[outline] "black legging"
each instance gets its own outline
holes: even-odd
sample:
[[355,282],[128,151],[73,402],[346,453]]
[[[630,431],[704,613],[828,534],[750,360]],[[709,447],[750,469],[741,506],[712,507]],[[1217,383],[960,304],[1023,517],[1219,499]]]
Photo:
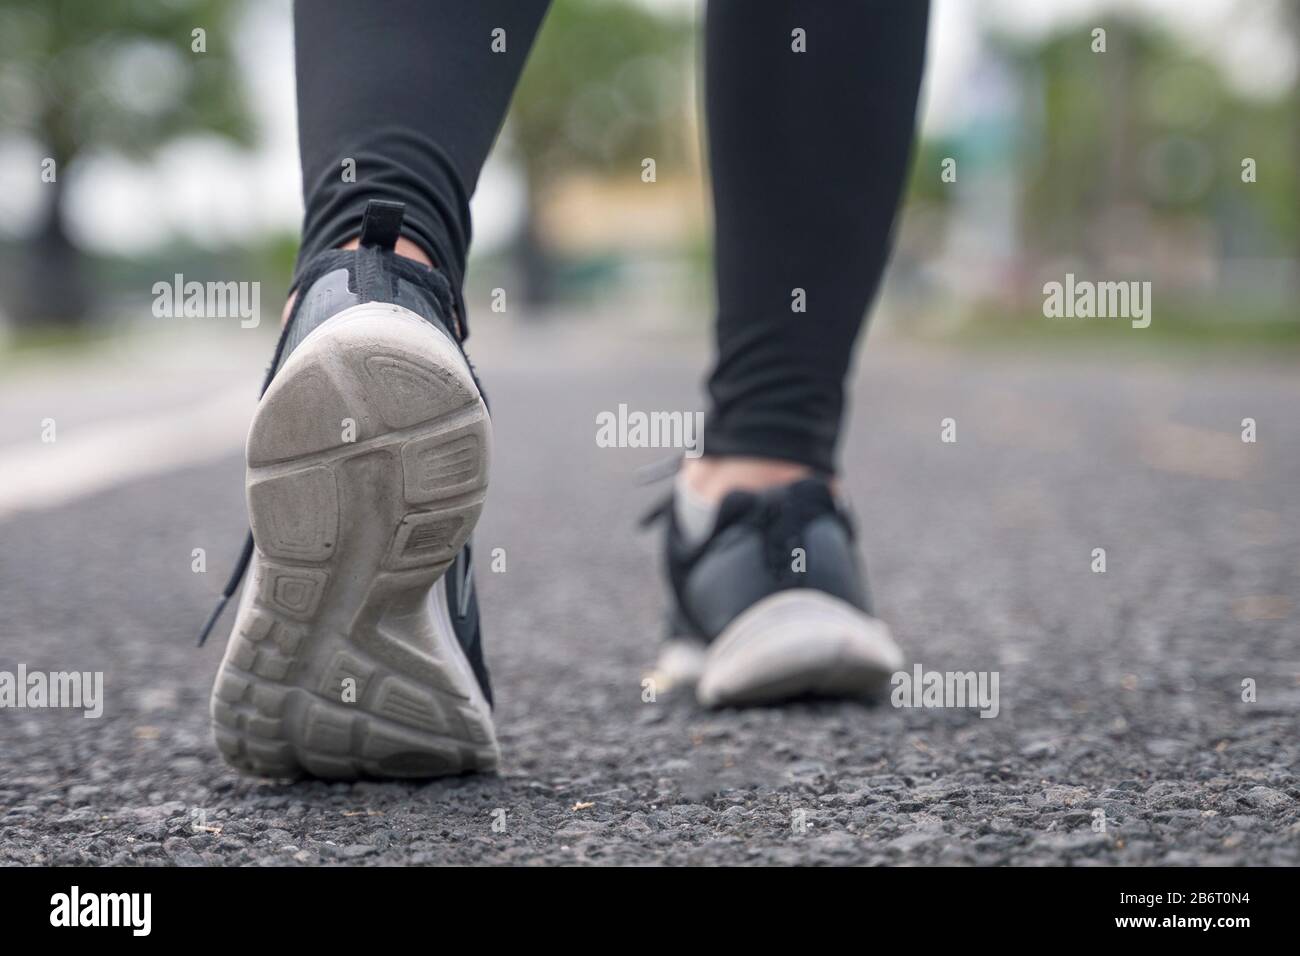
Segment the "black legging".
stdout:
[[[846,374],[857,334],[882,272],[911,142],[927,23],[927,0],[708,0],[706,19],[706,101],[716,229],[717,361],[708,383],[712,404],[703,439],[706,454],[774,457],[833,472]],[[356,237],[368,198],[394,199],[407,204],[405,235],[423,249],[460,290],[471,232],[468,202],[550,0],[298,0],[295,19],[300,140],[306,212],[297,272],[316,255]],[[506,29],[506,53],[491,52],[494,29]],[[807,52],[792,51],[792,30],[804,30]],[[355,162],[356,183],[344,182],[345,161]]]

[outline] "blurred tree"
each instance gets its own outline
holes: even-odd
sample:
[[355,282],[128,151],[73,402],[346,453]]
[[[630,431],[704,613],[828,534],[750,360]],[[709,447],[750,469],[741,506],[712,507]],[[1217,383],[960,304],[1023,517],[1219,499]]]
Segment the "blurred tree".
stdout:
[[509,142],[524,171],[527,190],[525,221],[516,250],[525,300],[536,304],[551,298],[551,266],[539,225],[539,206],[548,189],[561,177],[578,171],[638,179],[643,158],[654,157],[660,171],[686,159],[688,152],[697,148],[686,116],[692,94],[689,87],[692,23],[680,17],[659,14],[629,0],[563,0],[554,4],[521,79],[507,127]]
[[[41,176],[47,197],[40,221],[26,248],[28,260],[14,313],[23,321],[77,322],[85,317],[90,300],[80,254],[69,236],[64,218],[68,173],[82,155],[108,150],[133,159],[146,159],[163,144],[184,133],[215,133],[245,144],[251,140],[251,122],[242,97],[237,60],[232,40],[241,5],[227,0],[168,0],[162,3],[127,0],[0,0],[0,126],[31,139],[46,162],[31,175]],[[47,171],[52,159],[52,181]]]
[[1171,49],[1143,22],[1120,19],[1105,22],[1107,50],[1101,54],[1092,50],[1091,25],[1080,25],[1040,40],[995,40],[1017,69],[1021,94],[1033,107],[1029,134],[1025,144],[1030,175],[1022,186],[1020,214],[1027,247],[1057,253],[1069,252],[1095,258],[1100,255],[1090,225],[1114,206],[1137,200],[1139,168],[1136,156],[1143,134],[1139,109],[1138,65],[1170,62]]
[[[1222,255],[1276,257],[1279,248],[1294,249],[1300,240],[1300,184],[1293,152],[1300,120],[1300,93],[1295,88],[1272,99],[1249,98],[1234,91],[1219,69],[1150,21],[1122,18],[1107,21],[1107,52],[1092,53],[1089,26],[1075,26],[1039,42],[995,38],[995,44],[1017,69],[1021,93],[1029,107],[1031,131],[1025,142],[1027,176],[1021,187],[1020,212],[1025,248],[1048,254],[1076,254],[1098,262],[1112,236],[1098,226],[1109,212],[1128,205],[1180,224],[1200,220],[1215,224]],[[1243,190],[1240,173],[1243,156],[1252,156],[1267,174]],[[1293,9],[1300,12],[1300,0],[1290,0]]]
[[[1296,161],[1300,153],[1300,70],[1296,70],[1290,100],[1290,127],[1292,131],[1292,148],[1290,152],[1291,188],[1291,203],[1290,214],[1293,220],[1293,254],[1295,261],[1292,277],[1293,289],[1300,295],[1300,221],[1300,196],[1300,161]],[[1300,0],[1290,0],[1286,12],[1290,38],[1296,59],[1300,62]]]

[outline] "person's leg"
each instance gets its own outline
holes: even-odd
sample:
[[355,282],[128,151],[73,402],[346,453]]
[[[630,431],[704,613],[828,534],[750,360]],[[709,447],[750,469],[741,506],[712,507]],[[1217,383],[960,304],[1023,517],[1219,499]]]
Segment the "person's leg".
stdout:
[[407,207],[398,254],[435,266],[447,276],[456,300],[458,318],[464,316],[460,294],[471,233],[469,203],[484,161],[498,133],[520,73],[550,0],[375,0],[313,0],[294,4],[299,136],[306,211],[294,285],[309,262],[324,251],[356,243],[368,199],[401,201]]
[[845,380],[854,343],[887,258],[891,229],[909,155],[923,56],[927,10],[923,0],[710,0],[707,7],[706,100],[716,231],[717,359],[708,383],[712,405],[703,438],[703,457],[685,462],[667,510],[666,567],[674,601],[668,640],[658,670],[670,684],[691,682],[704,705],[774,702],[806,694],[849,696],[879,691],[904,660],[887,627],[876,618],[857,552],[853,522],[838,497],[833,479]]
[[488,486],[491,423],[478,380],[464,352],[465,327],[461,291],[470,231],[468,202],[545,9],[545,0],[379,0],[304,0],[294,8],[306,216],[291,305],[248,435],[246,484],[251,535],[203,635],[248,573],[211,702],[214,736],[226,759],[239,768],[270,776],[425,776],[495,768],[499,759],[476,598],[470,579],[471,538]]
[[[715,500],[731,489],[787,483],[802,473],[833,473],[846,376],[856,337],[887,260],[891,230],[910,152],[925,43],[928,4],[922,0],[842,0],[809,3],[790,0],[708,0],[705,62],[708,139],[716,229],[717,357],[708,385],[713,406],[705,430],[704,457],[688,464],[684,477],[697,492]],[[795,30],[801,30],[805,52],[796,52]]]

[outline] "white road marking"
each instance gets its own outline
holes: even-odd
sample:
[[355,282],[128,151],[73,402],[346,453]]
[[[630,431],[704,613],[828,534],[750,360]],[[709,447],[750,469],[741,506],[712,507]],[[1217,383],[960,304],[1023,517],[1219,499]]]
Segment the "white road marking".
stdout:
[[35,435],[32,440],[0,447],[0,518],[19,511],[51,507],[138,478],[220,458],[243,446],[257,398],[247,382],[207,400],[160,413],[96,423],[77,430],[61,424],[53,442],[43,443]]

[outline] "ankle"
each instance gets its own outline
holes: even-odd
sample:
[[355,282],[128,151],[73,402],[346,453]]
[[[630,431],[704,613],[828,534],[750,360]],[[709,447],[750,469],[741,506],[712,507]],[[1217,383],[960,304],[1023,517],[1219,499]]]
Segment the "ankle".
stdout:
[[[419,263],[431,269],[434,268],[434,263],[427,253],[419,246],[404,236],[398,238],[393,251],[399,256]],[[337,248],[344,250],[353,250],[359,247],[360,237],[354,237]]]
[[[415,243],[405,237],[399,237],[394,249],[396,255],[411,260],[431,269],[434,268],[434,263],[425,251]],[[282,326],[287,323],[297,296],[297,289],[288,298],[282,312],[281,321]],[[337,248],[343,250],[353,250],[359,247],[359,236],[351,239]]]
[[[719,502],[729,493],[736,490],[757,491],[789,484],[818,474],[815,470],[806,465],[781,459],[725,456],[717,457],[704,456],[683,461],[682,478],[686,487],[699,498],[715,504]],[[832,489],[836,489],[836,482],[832,481]]]

